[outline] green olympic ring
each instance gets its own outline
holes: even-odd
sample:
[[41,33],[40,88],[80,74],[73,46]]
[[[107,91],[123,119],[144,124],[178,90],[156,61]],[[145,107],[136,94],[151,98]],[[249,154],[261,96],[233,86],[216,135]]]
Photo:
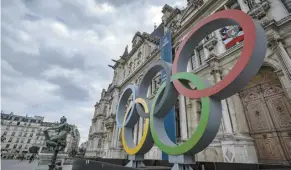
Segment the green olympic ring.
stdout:
[[[213,133],[214,132],[206,134],[212,136],[205,136],[206,132],[211,128],[219,130],[221,115],[221,105],[220,100],[215,99],[210,97],[205,97],[201,98],[202,108],[201,113],[201,117],[198,125],[196,129],[188,140],[183,144],[177,146],[176,144],[172,142],[170,138],[168,138],[165,130],[163,122],[164,122],[164,118],[159,118],[152,113],[154,113],[155,105],[159,97],[162,93],[166,85],[165,81],[159,88],[155,97],[153,101],[150,113],[150,128],[154,142],[162,151],[170,155],[178,155],[188,153],[197,153],[204,149],[205,144],[206,146],[212,141],[212,137],[215,137],[217,131]],[[207,87],[206,83],[202,81],[200,77],[191,73],[184,72],[182,73],[178,73],[172,76],[170,81],[177,80],[187,80],[197,87],[197,89],[202,89]],[[211,119],[216,120],[216,124],[214,121],[211,125],[209,123]],[[214,108],[217,111],[212,112]],[[198,145],[200,147],[194,147]]]

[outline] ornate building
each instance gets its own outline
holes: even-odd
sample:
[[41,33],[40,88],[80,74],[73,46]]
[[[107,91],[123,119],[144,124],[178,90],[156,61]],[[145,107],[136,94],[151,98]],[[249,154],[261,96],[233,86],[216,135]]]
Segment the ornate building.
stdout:
[[[31,146],[40,146],[39,152],[46,152],[45,141],[45,137],[41,132],[48,128],[57,125],[57,123],[48,122],[44,122],[44,117],[38,116],[31,117],[25,116],[16,115],[12,113],[8,114],[1,112],[1,158],[16,158],[20,154],[25,154],[30,155],[29,150]],[[74,129],[74,135],[70,134],[67,137],[67,145],[64,152],[69,152],[73,149],[78,149],[80,137],[79,131],[75,125],[71,125]],[[52,133],[57,133],[55,132],[49,132]]]
[[[115,64],[111,66],[114,71],[113,79],[107,90],[103,89],[100,100],[96,103],[94,115],[90,129],[86,157],[97,157],[118,158],[126,157],[121,145],[120,134],[120,129],[116,128],[115,115],[120,93],[128,84],[138,84],[146,68],[160,58],[159,40],[166,29],[172,32],[173,56],[179,47],[179,45],[189,30],[203,18],[221,10],[230,9],[237,9],[249,14],[263,26],[267,34],[268,40],[268,49],[264,64],[259,72],[243,90],[222,102],[223,116],[220,129],[215,139],[209,147],[195,156],[195,160],[202,161],[227,162],[254,163],[259,162],[291,164],[291,33],[291,5],[290,0],[188,0],[187,7],[183,10],[166,5],[162,8],[162,24],[151,33],[143,33],[137,32],[132,39],[132,48],[129,52],[127,47],[118,60],[113,60]],[[235,25],[217,30],[206,37],[197,47],[193,47],[193,54],[188,66],[188,71],[210,80],[215,83],[221,80],[232,68],[240,54],[244,41],[243,30]],[[201,104],[199,100],[193,100],[180,96],[175,107],[178,143],[185,142],[199,122]],[[154,95],[161,81],[160,75],[157,75],[149,88],[149,99]],[[161,151],[154,146],[151,151],[145,155],[147,159],[161,159]],[[133,132],[135,142],[141,138],[143,125],[143,120],[141,119]]]

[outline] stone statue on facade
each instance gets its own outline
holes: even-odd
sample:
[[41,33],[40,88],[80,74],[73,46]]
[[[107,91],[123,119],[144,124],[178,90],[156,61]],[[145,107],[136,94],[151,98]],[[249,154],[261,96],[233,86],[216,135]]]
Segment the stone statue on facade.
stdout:
[[[54,153],[51,161],[51,165],[49,165],[49,170],[55,170],[57,166],[56,160],[58,152],[62,150],[66,147],[66,143],[67,135],[68,134],[73,131],[69,124],[68,125],[67,120],[63,115],[60,120],[60,124],[54,127],[51,127],[45,130],[44,132],[46,145],[49,150],[53,150],[53,154]],[[57,133],[56,135],[52,136],[48,135],[50,134],[47,132],[51,130],[55,130]]]

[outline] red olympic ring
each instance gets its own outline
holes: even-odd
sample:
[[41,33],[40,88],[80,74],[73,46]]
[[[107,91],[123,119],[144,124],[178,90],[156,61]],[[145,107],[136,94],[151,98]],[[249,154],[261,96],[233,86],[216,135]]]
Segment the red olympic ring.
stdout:
[[262,27],[255,23],[250,16],[243,12],[239,10],[227,10],[225,11],[218,12],[204,19],[200,22],[192,29],[184,40],[181,44],[176,54],[173,64],[172,70],[172,74],[174,75],[179,72],[185,72],[187,68],[185,63],[189,61],[190,51],[191,47],[193,49],[205,36],[218,29],[222,27],[232,25],[239,24],[242,28],[244,32],[244,43],[241,55],[240,56],[233,68],[223,79],[216,84],[208,88],[197,90],[190,89],[184,84],[178,80],[174,80],[174,85],[176,89],[180,94],[188,97],[193,99],[198,99],[204,97],[208,97],[212,96],[220,99],[224,99],[231,96],[236,93],[247,84],[260,68],[263,63],[265,55],[265,51],[267,47],[266,40],[265,32]]

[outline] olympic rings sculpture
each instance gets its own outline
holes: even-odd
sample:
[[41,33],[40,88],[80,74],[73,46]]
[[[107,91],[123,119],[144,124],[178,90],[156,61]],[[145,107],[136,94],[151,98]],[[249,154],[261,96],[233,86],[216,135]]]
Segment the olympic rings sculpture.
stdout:
[[[227,10],[213,14],[209,17],[204,19],[191,30],[181,44],[179,49],[176,54],[173,64],[160,60],[151,65],[147,70],[139,85],[129,85],[122,92],[117,109],[116,121],[117,127],[122,128],[121,135],[122,139],[122,143],[126,152],[131,155],[147,153],[152,147],[155,144],[164,152],[170,155],[194,154],[199,152],[206,148],[214,139],[218,131],[220,124],[222,112],[221,100],[225,99],[238,92],[242,88],[256,75],[263,63],[267,48],[267,40],[264,30],[259,23],[254,22],[251,17],[239,10]],[[244,32],[244,45],[240,56],[231,71],[220,81],[213,86],[209,80],[203,79],[192,73],[187,72],[187,65],[193,49],[205,36],[222,27],[239,24],[241,26]],[[201,99],[202,109],[199,123],[189,140],[182,144],[178,145],[171,141],[167,135],[164,125],[164,119],[176,102],[179,95],[180,94],[191,99]],[[162,71],[166,72],[166,79],[160,86],[153,100],[146,100],[147,91],[152,79],[157,73]],[[141,116],[145,120],[142,137],[137,145],[134,144],[132,132],[135,125]],[[130,96],[132,96],[132,101],[126,111],[126,104]],[[188,84],[190,81],[197,89],[191,89]]]

